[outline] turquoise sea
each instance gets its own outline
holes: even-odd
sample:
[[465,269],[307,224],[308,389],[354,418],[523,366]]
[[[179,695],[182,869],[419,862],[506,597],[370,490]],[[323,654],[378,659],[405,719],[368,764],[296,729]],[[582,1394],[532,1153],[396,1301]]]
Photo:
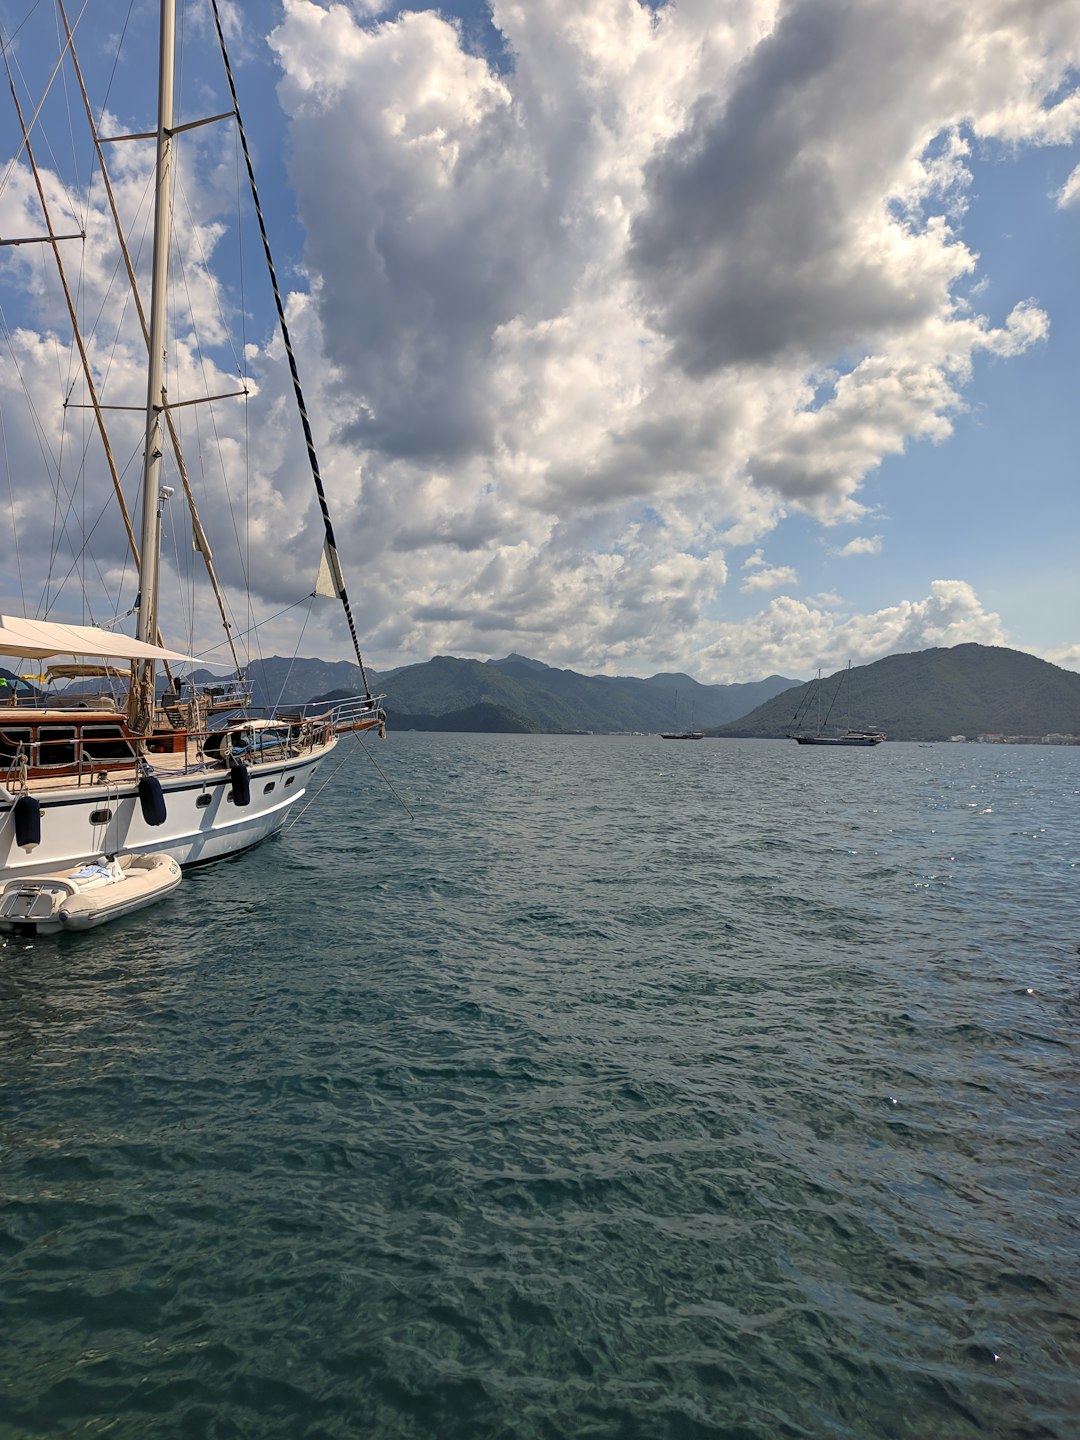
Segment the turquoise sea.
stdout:
[[172,899],[94,934],[0,944],[0,1437],[231,1437],[408,1440],[844,1437],[1075,1437],[1080,1423],[1077,1016],[1080,1011],[1080,748],[887,744],[875,750],[812,750],[781,742],[395,734],[370,749],[414,814],[410,819],[351,740],[317,779],[329,782],[299,824],[249,855],[192,873]]

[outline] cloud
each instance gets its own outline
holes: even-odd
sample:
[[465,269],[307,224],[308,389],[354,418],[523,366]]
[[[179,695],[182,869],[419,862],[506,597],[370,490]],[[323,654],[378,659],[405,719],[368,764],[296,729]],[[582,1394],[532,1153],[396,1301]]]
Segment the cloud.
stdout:
[[1044,653],[1043,658],[1063,668],[1080,671],[1080,643],[1057,648]]
[[1080,201],[1080,164],[1070,174],[1055,198],[1060,209],[1075,205]]
[[881,553],[884,538],[880,535],[856,537],[832,553],[840,557],[845,557],[857,555],[872,555]]
[[748,594],[761,590],[771,590],[798,583],[797,571],[791,566],[773,567],[764,566],[747,576],[740,586],[741,591]]
[[1001,645],[1007,641],[999,616],[985,611],[973,589],[963,581],[934,580],[926,597],[917,601],[905,601],[867,614],[833,613],[831,595],[804,602],[784,595],[773,599],[766,608],[746,621],[719,625],[719,637],[704,657],[706,674],[719,683],[742,676],[755,661],[758,675],[772,671],[797,677],[810,675],[818,668],[838,668],[850,659],[857,664],[869,663],[889,654],[967,643]]
[[[866,523],[865,479],[915,443],[947,441],[979,355],[1008,361],[1043,341],[1050,322],[1036,301],[1010,295],[994,319],[979,312],[980,261],[962,235],[967,190],[984,152],[1067,140],[1079,123],[1069,75],[1080,60],[1080,27],[1065,0],[994,0],[990,11],[955,0],[720,0],[654,7],[631,0],[493,0],[491,22],[504,49],[496,66],[442,13],[286,0],[270,40],[287,127],[286,161],[305,238],[304,269],[286,300],[327,488],[363,636],[381,666],[442,652],[485,654],[522,649],[553,662],[596,668],[742,667],[732,679],[811,665],[823,648],[911,644],[921,634],[1001,634],[961,581],[859,620],[834,596],[803,603],[778,595],[759,616],[730,620],[728,552],[758,546],[737,588],[744,595],[796,584],[795,566],[767,566],[759,548],[784,524]],[[273,611],[284,610],[309,590],[321,542],[283,347],[267,326],[249,345],[252,392],[245,408],[214,407],[225,459],[196,474],[226,579],[247,580]],[[172,349],[178,395],[236,388],[223,335],[241,303],[221,281],[225,155],[205,131],[185,142],[184,283],[217,359],[200,371],[192,331]],[[43,405],[62,314],[46,307],[46,269],[26,255],[3,259],[34,307],[14,343],[42,418],[5,425],[13,456],[29,468],[61,445],[58,412]],[[112,285],[107,215],[89,200],[84,293],[111,390],[136,388],[141,342]],[[114,147],[124,206],[134,214],[146,195],[145,157],[134,147]],[[0,197],[2,233],[24,233],[34,200],[20,166]],[[325,605],[306,618],[305,644],[342,654],[341,624]],[[109,603],[119,610],[131,580],[119,533],[107,546]],[[228,7],[245,57],[263,44],[257,7]],[[52,517],[20,514],[20,538],[45,552]],[[199,457],[211,438],[202,416],[178,411]],[[268,628],[263,646],[296,642],[292,618]],[[174,568],[184,568],[183,523],[173,501]],[[231,543],[244,512],[254,519],[250,548]],[[135,423],[123,432],[126,461],[140,449]],[[839,553],[870,553],[875,537],[852,540]],[[108,325],[122,337],[116,358],[105,358]],[[245,431],[255,442],[250,468],[241,459]]]
[[716,535],[754,510],[753,490],[828,522],[859,517],[864,476],[913,441],[948,437],[976,351],[1016,354],[1045,334],[1045,315],[1028,305],[997,328],[969,309],[958,288],[975,280],[977,261],[947,218],[970,177],[971,148],[960,133],[1027,141],[1065,132],[1071,111],[1049,103],[1076,47],[1061,6],[999,5],[992,33],[972,7],[923,1],[855,6],[838,0],[732,7],[710,25],[696,9],[593,0],[572,17],[552,0],[494,6],[492,14],[514,63],[500,75],[464,49],[457,28],[429,10],[366,28],[346,11],[290,0],[271,40],[282,68],[281,98],[291,116],[292,173],[305,223],[327,347],[351,401],[345,432],[373,467],[432,466],[485,472],[501,503],[563,515],[567,507],[616,509],[654,500],[686,514],[708,491],[706,524]]

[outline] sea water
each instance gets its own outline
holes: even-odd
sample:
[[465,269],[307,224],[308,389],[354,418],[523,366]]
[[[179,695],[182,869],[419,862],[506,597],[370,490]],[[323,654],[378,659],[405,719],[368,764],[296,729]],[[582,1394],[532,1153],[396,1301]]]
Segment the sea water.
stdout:
[[315,780],[326,787],[288,833],[241,858],[191,873],[172,899],[89,935],[2,942],[0,959],[0,1436],[515,1438],[520,1437],[1074,1437],[1078,1424],[1076,1034],[1080,972],[1080,748],[898,745],[830,751],[779,742],[394,734],[385,745],[346,742]]

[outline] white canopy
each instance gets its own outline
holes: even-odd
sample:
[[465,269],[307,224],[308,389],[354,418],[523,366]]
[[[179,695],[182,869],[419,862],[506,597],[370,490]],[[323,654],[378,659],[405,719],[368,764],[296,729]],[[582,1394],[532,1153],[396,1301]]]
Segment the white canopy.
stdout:
[[89,656],[126,660],[149,659],[199,663],[206,663],[164,648],[148,644],[123,634],[110,632],[95,627],[34,620],[21,617],[0,614],[0,654],[38,659],[56,655]]

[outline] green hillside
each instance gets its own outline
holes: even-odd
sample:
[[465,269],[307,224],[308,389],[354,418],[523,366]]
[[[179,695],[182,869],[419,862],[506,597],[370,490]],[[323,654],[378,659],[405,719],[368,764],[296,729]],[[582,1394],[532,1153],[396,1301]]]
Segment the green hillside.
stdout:
[[[1019,651],[974,643],[891,656],[852,670],[851,725],[878,727],[893,740],[945,740],[957,734],[973,739],[982,734],[1040,737],[1049,733],[1080,735],[1080,675]],[[735,722],[713,729],[710,733],[726,736],[781,737],[791,732],[798,707],[807,695],[807,685],[800,685],[767,701]],[[845,675],[843,670],[822,680],[825,708]],[[845,697],[831,715],[831,724],[847,725],[849,721]]]
[[394,712],[392,723],[395,731],[418,730],[440,732],[471,733],[508,733],[512,734],[535,733],[535,729],[511,712],[499,706],[487,703],[481,703],[461,709],[437,714],[412,714],[399,710]]

